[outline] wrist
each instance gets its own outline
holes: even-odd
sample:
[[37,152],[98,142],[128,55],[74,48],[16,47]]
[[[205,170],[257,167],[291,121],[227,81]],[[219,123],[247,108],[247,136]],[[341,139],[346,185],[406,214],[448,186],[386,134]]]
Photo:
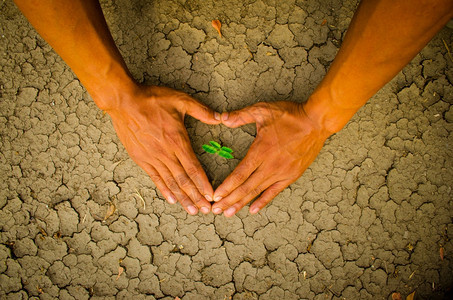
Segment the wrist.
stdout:
[[318,125],[331,135],[341,130],[353,116],[360,107],[345,107],[339,104],[336,100],[333,93],[328,89],[322,88],[317,88],[309,98],[308,101],[303,104],[303,108],[309,119]]
[[95,103],[100,109],[107,112],[120,109],[123,103],[139,90],[139,86],[126,69],[120,68],[114,71],[112,67],[111,73],[100,75],[96,74],[93,76],[85,76],[80,79]]

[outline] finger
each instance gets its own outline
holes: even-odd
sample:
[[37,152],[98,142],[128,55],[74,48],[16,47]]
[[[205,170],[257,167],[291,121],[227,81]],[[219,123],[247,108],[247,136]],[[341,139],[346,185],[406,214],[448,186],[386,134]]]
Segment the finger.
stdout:
[[[220,201],[214,204],[212,209],[215,214],[221,213],[223,211],[228,217],[233,215],[241,208],[246,204],[258,196],[267,188],[274,182],[264,179],[263,173],[259,171],[255,171],[244,183],[237,188],[230,194]],[[242,205],[236,206],[239,201]]]
[[263,158],[259,155],[260,151],[258,150],[259,144],[255,141],[249,149],[247,154],[244,158],[233,171],[214,192],[214,201],[217,202],[221,200],[232,192],[246,181],[250,176],[261,164]]
[[155,167],[160,176],[163,180],[165,184],[168,188],[172,192],[176,199],[190,215],[194,215],[198,213],[198,209],[194,205],[192,201],[188,196],[180,187],[176,179],[167,166],[160,161],[155,161]]
[[252,214],[256,214],[281,192],[292,182],[286,181],[281,181],[275,183],[265,190],[261,196],[250,206],[249,212]]
[[249,199],[243,198],[241,200],[225,210],[224,212],[224,216],[227,217],[231,217],[235,215],[238,212],[246,205],[251,201],[253,200],[253,198]]
[[200,193],[204,196],[207,201],[213,201],[213,196],[214,192],[212,186],[209,181],[207,176],[191,147],[188,149],[181,149],[184,151],[177,151],[176,155],[184,169],[186,173],[194,183]]
[[256,117],[262,115],[262,111],[266,103],[262,102],[261,103],[257,103],[251,106],[238,110],[230,112],[226,112],[222,113],[221,118],[223,124],[231,128],[236,128],[248,124],[256,122]]
[[186,111],[187,114],[199,120],[204,123],[212,125],[220,124],[221,122],[220,114],[217,112],[215,112],[208,107],[196,100],[189,96],[187,96],[185,105]]
[[146,163],[139,163],[140,167],[145,170],[158,189],[159,189],[163,196],[170,204],[174,204],[177,202],[176,198],[169,188],[167,186],[155,168],[154,168],[150,165]]
[[[204,213],[209,213],[211,210],[211,205],[206,199],[199,191],[180,163],[180,161],[176,161],[170,160],[166,163],[169,169],[176,181],[178,185],[196,206]],[[189,209],[193,210],[192,208]]]

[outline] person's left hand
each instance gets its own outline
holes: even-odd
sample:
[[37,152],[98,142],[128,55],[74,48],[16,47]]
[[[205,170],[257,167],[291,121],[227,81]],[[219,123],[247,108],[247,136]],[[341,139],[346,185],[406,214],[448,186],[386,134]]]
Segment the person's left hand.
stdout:
[[222,114],[222,123],[229,127],[234,128],[250,123],[256,123],[257,135],[246,156],[235,169],[216,190],[214,194],[214,199],[217,203],[213,204],[212,211],[216,214],[224,213],[225,217],[231,217],[254,198],[259,197],[250,207],[250,213],[255,214],[266,205],[285,188],[299,178],[316,157],[330,133],[312,120],[308,114],[304,111],[304,104],[283,101],[270,103],[262,102],[237,111]]

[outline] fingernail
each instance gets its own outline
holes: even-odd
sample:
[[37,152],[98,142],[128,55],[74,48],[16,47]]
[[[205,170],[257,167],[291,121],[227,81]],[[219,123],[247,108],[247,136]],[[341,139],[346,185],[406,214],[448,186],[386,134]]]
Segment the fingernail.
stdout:
[[217,215],[218,214],[222,213],[222,209],[220,208],[214,208],[213,211],[213,213]]
[[252,214],[256,214],[259,210],[259,208],[257,207],[254,207],[250,208],[250,213]]
[[205,195],[206,200],[210,202],[212,202],[213,201],[212,196],[208,195]]
[[232,207],[231,207],[224,211],[225,216],[229,216],[227,217],[234,215],[236,211],[236,208]]
[[223,198],[220,196],[216,196],[214,199],[215,202],[217,202],[221,200]]
[[173,196],[169,196],[168,198],[168,202],[171,204],[175,204],[177,202],[175,198]]
[[219,121],[221,120],[221,117],[219,113],[218,112],[214,112],[214,118]]
[[210,210],[208,207],[201,207],[201,209],[199,209],[203,212],[201,213],[207,214],[211,211]]
[[224,121],[228,120],[229,116],[229,114],[225,112],[225,113],[222,114],[222,118]]
[[198,211],[196,210],[198,209],[193,206],[191,205],[187,207],[187,209],[189,213],[189,214],[193,215],[197,214]]

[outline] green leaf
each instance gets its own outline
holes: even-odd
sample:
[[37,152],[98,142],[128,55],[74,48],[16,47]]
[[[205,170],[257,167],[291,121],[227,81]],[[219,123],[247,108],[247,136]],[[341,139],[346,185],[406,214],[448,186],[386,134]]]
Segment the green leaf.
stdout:
[[217,154],[222,157],[226,158],[227,159],[231,159],[235,157],[230,153],[226,151],[222,150],[220,150]]
[[234,151],[232,149],[224,146],[222,146],[221,150],[225,151],[226,152],[231,153]]
[[206,152],[214,154],[215,153],[218,151],[216,148],[209,145],[205,145],[207,144],[203,145],[202,147]]
[[216,149],[220,149],[221,147],[222,146],[218,143],[214,141],[210,141],[210,144],[216,148]]

